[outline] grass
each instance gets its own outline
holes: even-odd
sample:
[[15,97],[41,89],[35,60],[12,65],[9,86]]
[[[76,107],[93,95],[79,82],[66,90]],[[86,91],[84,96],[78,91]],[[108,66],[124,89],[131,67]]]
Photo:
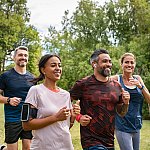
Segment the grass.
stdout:
[[[150,120],[144,120],[143,122],[143,126],[141,132],[141,139],[140,150],[150,150]],[[80,134],[79,123],[76,122],[73,127],[72,127],[70,131],[72,136],[72,139],[75,150],[81,150],[82,148],[81,149],[80,138]],[[4,105],[0,104],[0,115],[1,113],[0,118],[0,144],[4,143],[4,121],[3,110],[3,106]],[[119,147],[117,142],[115,139],[115,150],[119,150]],[[19,150],[21,150],[21,143],[19,140]]]

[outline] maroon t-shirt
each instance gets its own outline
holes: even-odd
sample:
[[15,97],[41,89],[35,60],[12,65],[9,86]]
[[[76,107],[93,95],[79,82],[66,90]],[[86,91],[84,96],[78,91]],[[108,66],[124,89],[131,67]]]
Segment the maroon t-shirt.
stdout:
[[114,147],[114,128],[116,109],[116,105],[119,103],[123,103],[121,96],[121,88],[120,84],[116,81],[110,79],[106,82],[101,82],[96,79],[94,75],[91,76],[77,81],[70,91],[71,97],[76,100],[80,99],[81,114],[86,114],[92,117],[92,119],[88,125],[86,126],[80,126],[81,138],[81,143],[83,148],[85,148],[96,145],[103,145],[106,147]]

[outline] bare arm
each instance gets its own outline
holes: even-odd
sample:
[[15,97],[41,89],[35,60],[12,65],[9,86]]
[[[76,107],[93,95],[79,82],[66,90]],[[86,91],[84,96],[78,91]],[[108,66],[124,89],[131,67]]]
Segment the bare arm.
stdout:
[[34,119],[30,118],[29,121],[21,123],[23,124],[24,131],[25,130],[35,130],[43,128],[54,123],[58,121],[61,121],[66,120],[69,115],[70,111],[69,109],[66,109],[66,107],[63,107],[63,108],[59,110],[56,114],[49,116],[48,116],[44,118],[38,118]]
[[8,97],[6,97],[2,95],[3,91],[3,90],[0,89],[0,103],[7,104],[8,104],[8,100],[7,102],[8,98],[9,98],[9,103],[9,104],[13,106],[17,106],[20,102],[21,99],[17,97],[10,98]]
[[129,103],[130,97],[130,95],[128,91],[125,91],[122,87],[122,97],[123,103],[122,104],[118,104],[116,110],[119,116],[120,115],[122,117],[124,117],[126,114],[128,110]]
[[2,96],[3,92],[4,91],[0,89],[0,103],[7,104],[7,101],[8,97],[6,97]]
[[75,121],[76,116],[80,114],[80,100],[77,100],[75,104],[73,104],[73,109],[71,111],[70,126],[70,129],[72,127]]
[[[136,77],[137,79],[133,79],[132,77],[130,81],[130,83],[132,83],[133,85],[136,85],[137,87],[141,89],[142,93],[144,95],[144,97],[147,102],[148,103],[150,104],[150,94],[142,79],[139,75],[134,76]],[[142,85],[144,86],[142,87]],[[137,79],[139,79],[137,80]],[[142,88],[142,89],[141,88]]]
[[124,117],[126,114],[127,113],[129,104],[123,104],[125,103],[121,104],[118,104],[117,107],[116,111],[119,116]]

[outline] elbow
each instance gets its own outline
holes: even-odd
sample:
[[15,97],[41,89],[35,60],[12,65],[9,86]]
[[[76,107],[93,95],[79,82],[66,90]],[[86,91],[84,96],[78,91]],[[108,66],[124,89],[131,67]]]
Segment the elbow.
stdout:
[[26,131],[30,131],[31,129],[29,125],[25,122],[24,123],[23,121],[22,126],[25,132]]

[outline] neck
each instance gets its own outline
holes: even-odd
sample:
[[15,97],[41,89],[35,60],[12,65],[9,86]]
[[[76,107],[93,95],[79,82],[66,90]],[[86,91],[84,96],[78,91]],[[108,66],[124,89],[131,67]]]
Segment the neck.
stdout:
[[17,73],[21,74],[25,74],[26,72],[26,65],[25,67],[21,67],[15,66],[14,69]]
[[103,82],[107,82],[109,79],[109,77],[105,77],[99,74],[98,75],[94,74],[95,77],[98,81]]
[[123,79],[124,79],[128,81],[130,80],[128,79],[132,77],[132,74],[124,74],[122,75]]
[[45,87],[46,86],[48,89],[53,90],[57,90],[58,88],[56,84],[56,82],[48,81],[45,80],[43,83]]

